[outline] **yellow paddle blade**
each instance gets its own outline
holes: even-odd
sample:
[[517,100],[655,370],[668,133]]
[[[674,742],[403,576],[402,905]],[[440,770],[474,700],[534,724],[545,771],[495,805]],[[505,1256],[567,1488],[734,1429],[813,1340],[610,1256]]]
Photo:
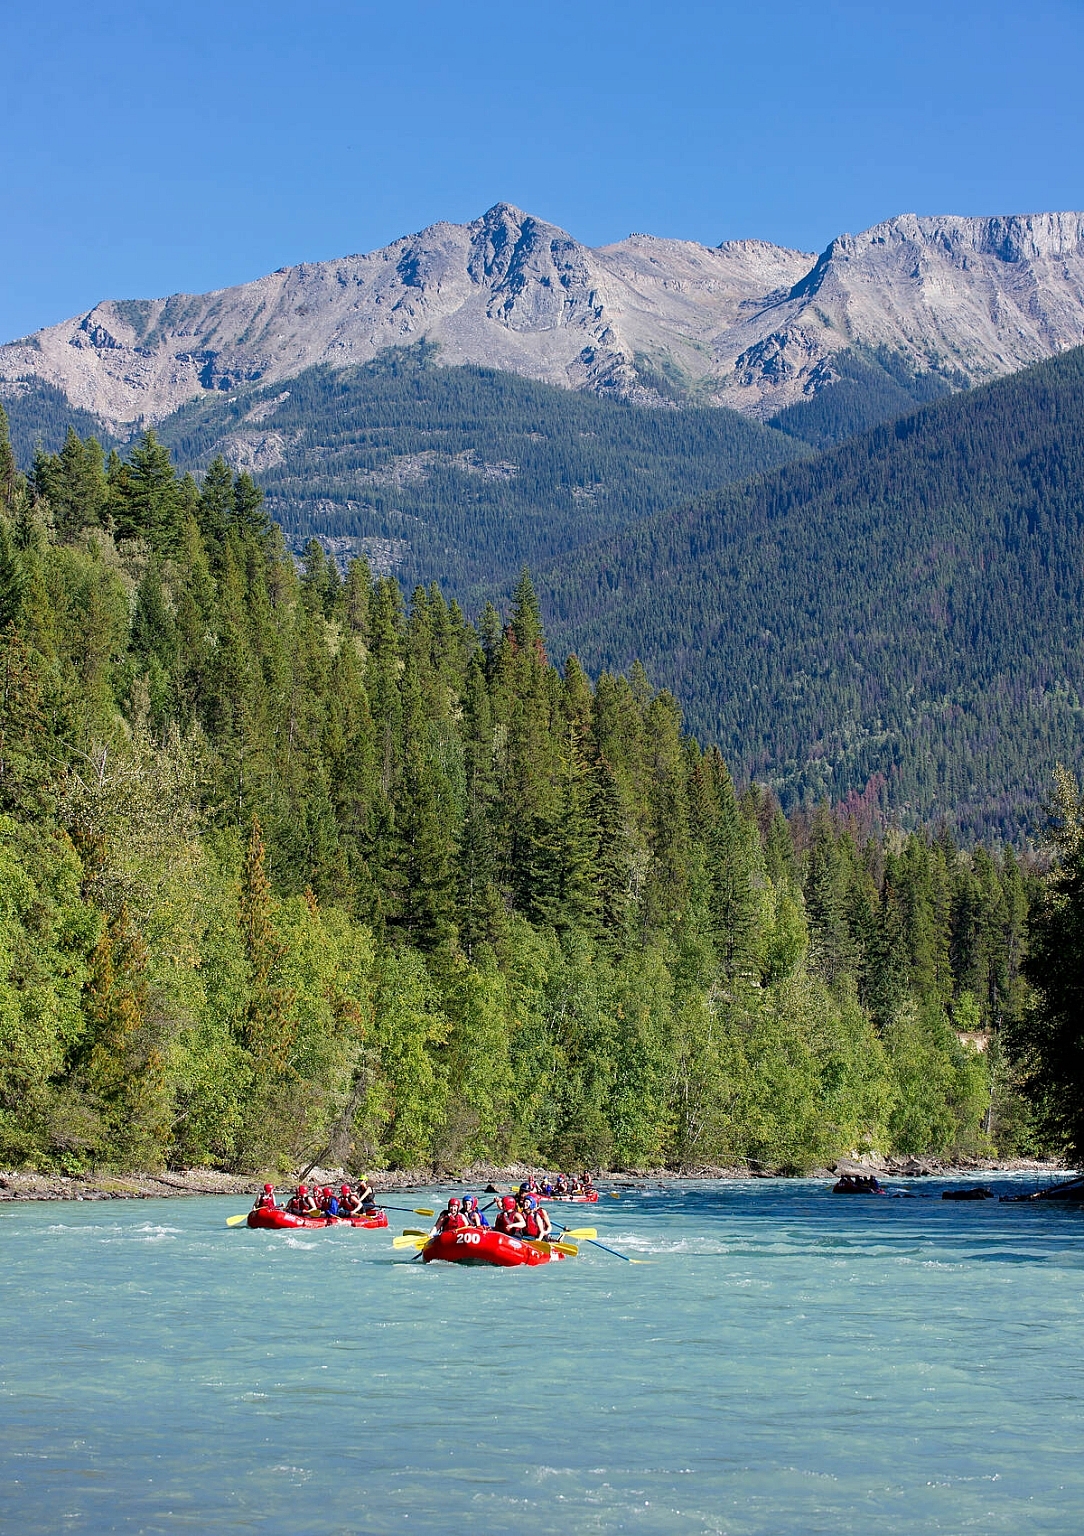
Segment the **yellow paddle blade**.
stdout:
[[226,1219],[226,1223],[227,1227],[235,1227],[247,1221],[248,1213],[238,1215],[234,1215]]
[[580,1240],[588,1240],[597,1238],[597,1229],[593,1228],[564,1229],[562,1236],[566,1238],[570,1238]]
[[578,1255],[579,1250],[575,1245],[561,1241],[549,1245],[568,1258]]
[[428,1235],[422,1236],[416,1236],[409,1234],[393,1237],[393,1248],[399,1250],[409,1248],[419,1250],[423,1248],[429,1240]]
[[430,1209],[420,1208],[413,1208],[415,1214],[422,1216],[431,1218],[435,1216],[435,1211]]
[[612,1191],[608,1191],[609,1196],[615,1200],[620,1198],[620,1193]]
[[576,1256],[579,1250],[571,1244],[558,1241],[534,1240],[525,1239],[524,1244],[535,1251],[546,1254],[553,1248],[565,1256]]
[[428,1238],[429,1234],[428,1230],[416,1229],[404,1229],[403,1234],[404,1235],[416,1236]]

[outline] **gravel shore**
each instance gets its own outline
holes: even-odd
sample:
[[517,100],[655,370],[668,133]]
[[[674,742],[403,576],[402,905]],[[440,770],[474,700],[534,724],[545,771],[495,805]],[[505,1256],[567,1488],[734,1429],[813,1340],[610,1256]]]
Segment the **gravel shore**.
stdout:
[[[263,1186],[264,1174],[233,1174],[199,1168],[181,1171],[66,1176],[18,1171],[0,1172],[0,1201],[140,1199],[206,1195],[252,1196]],[[1030,1159],[970,1159],[952,1162],[931,1158],[886,1159],[876,1155],[841,1159],[830,1167],[814,1169],[812,1177],[833,1178],[842,1172],[875,1173],[885,1178],[947,1177],[988,1172],[1032,1172],[1039,1176],[1055,1177],[1071,1170],[1059,1162]],[[373,1173],[368,1178],[378,1192],[436,1185],[513,1186],[532,1172],[538,1176],[550,1170],[519,1164],[499,1166],[483,1163],[455,1172],[433,1168]],[[755,1166],[705,1166],[600,1172],[595,1176],[616,1187],[640,1184],[646,1180],[775,1178],[779,1171]],[[314,1168],[309,1175],[310,1182],[331,1183],[351,1176],[342,1169]],[[290,1180],[276,1184],[280,1190],[290,1185]]]

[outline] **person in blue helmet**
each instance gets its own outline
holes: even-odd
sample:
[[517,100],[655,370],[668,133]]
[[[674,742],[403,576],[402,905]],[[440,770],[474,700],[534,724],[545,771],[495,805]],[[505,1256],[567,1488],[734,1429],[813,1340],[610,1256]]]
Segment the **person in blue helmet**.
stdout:
[[488,1229],[489,1222],[485,1214],[480,1208],[478,1198],[474,1196],[468,1196],[464,1203],[464,1212],[469,1224],[473,1227],[481,1229]]
[[521,1203],[524,1221],[523,1237],[533,1240],[547,1240],[551,1232],[552,1225],[547,1214],[532,1195],[526,1195]]

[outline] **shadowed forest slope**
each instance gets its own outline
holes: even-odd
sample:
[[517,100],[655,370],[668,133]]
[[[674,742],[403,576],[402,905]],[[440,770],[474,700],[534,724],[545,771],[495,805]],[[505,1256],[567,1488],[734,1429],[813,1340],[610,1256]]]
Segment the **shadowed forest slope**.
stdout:
[[635,656],[681,699],[694,732],[719,742],[738,777],[766,781],[788,805],[825,795],[837,800],[883,773],[889,803],[916,820],[946,815],[965,833],[1015,834],[1026,824],[1059,758],[1078,767],[1084,754],[1081,700],[1084,672],[1084,350],[1077,350],[1013,377],[934,404],[822,455],[652,519],[622,538],[578,552],[550,573],[543,587],[552,628],[590,670],[626,667]]

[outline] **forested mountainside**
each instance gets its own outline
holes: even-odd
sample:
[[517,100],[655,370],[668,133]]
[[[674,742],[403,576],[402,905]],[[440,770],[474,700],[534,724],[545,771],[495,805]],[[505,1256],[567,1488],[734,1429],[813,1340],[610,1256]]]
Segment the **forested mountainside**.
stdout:
[[[315,534],[344,566],[350,555],[361,554],[379,572],[394,570],[403,585],[436,580],[463,604],[507,594],[524,565],[542,566],[574,548],[621,531],[654,512],[809,453],[805,443],[725,409],[658,410],[571,392],[479,368],[438,367],[435,348],[394,349],[363,369],[311,369],[284,388],[250,389],[193,402],[163,423],[159,434],[181,469],[201,474],[219,453],[258,480],[291,548],[300,553]],[[58,392],[27,389],[9,405],[18,464],[29,470],[38,448],[55,454],[71,429],[84,438],[96,432],[92,417],[68,410]]]
[[38,379],[0,387],[0,403],[5,409],[10,444],[18,467],[28,471],[38,450],[53,453],[60,451],[70,429],[82,438],[93,436],[105,447],[122,447],[128,436],[119,438],[110,433],[95,415],[79,407],[71,405],[64,394],[54,386]]
[[165,422],[161,434],[180,466],[202,472],[217,453],[256,476],[290,545],[299,552],[314,533],[340,552],[364,554],[375,569],[394,569],[403,584],[438,580],[449,595],[472,605],[507,594],[524,565],[548,564],[570,549],[620,531],[656,510],[783,463],[810,450],[786,436],[728,410],[660,410],[582,395],[480,368],[439,368],[432,348],[390,352],[363,369],[314,369],[279,389],[196,402]]
[[[825,372],[831,373],[831,386],[818,389],[771,417],[768,424],[822,451],[874,427],[914,412],[915,408],[952,392],[945,373],[916,372],[899,353],[883,348],[852,348],[834,355]],[[966,387],[966,377],[960,374],[954,378],[955,388]]]
[[1084,758],[1081,695],[1084,671],[1084,350],[1077,350],[1008,379],[940,402],[819,456],[657,518],[606,546],[581,550],[545,579],[545,602],[554,630],[590,671],[626,667],[634,657],[680,697],[694,732],[719,743],[737,777],[772,784],[786,805],[844,797],[883,773],[890,805],[917,821],[945,814],[963,834],[1017,835],[1033,815],[1059,759],[1077,769]]
[[0,1160],[66,1168],[194,1163],[287,1169],[328,1147],[353,1165],[457,1165],[479,1156],[623,1167],[747,1160],[796,1170],[864,1146],[918,1152],[1030,1147],[1034,1133],[1000,1044],[1024,1016],[1029,873],[1008,850],[960,852],[947,831],[881,834],[867,799],[786,819],[766,791],[737,792],[721,754],[685,736],[678,704],[639,668],[589,681],[578,662],[551,665],[530,580],[521,578],[506,619],[487,607],[474,624],[433,585],[404,600],[396,583],[353,561],[344,582],[314,543],[299,573],[250,478],[214,461],[201,482],[175,476],[166,451],[147,434],[125,462],[73,437],[23,483],[0,432]]

